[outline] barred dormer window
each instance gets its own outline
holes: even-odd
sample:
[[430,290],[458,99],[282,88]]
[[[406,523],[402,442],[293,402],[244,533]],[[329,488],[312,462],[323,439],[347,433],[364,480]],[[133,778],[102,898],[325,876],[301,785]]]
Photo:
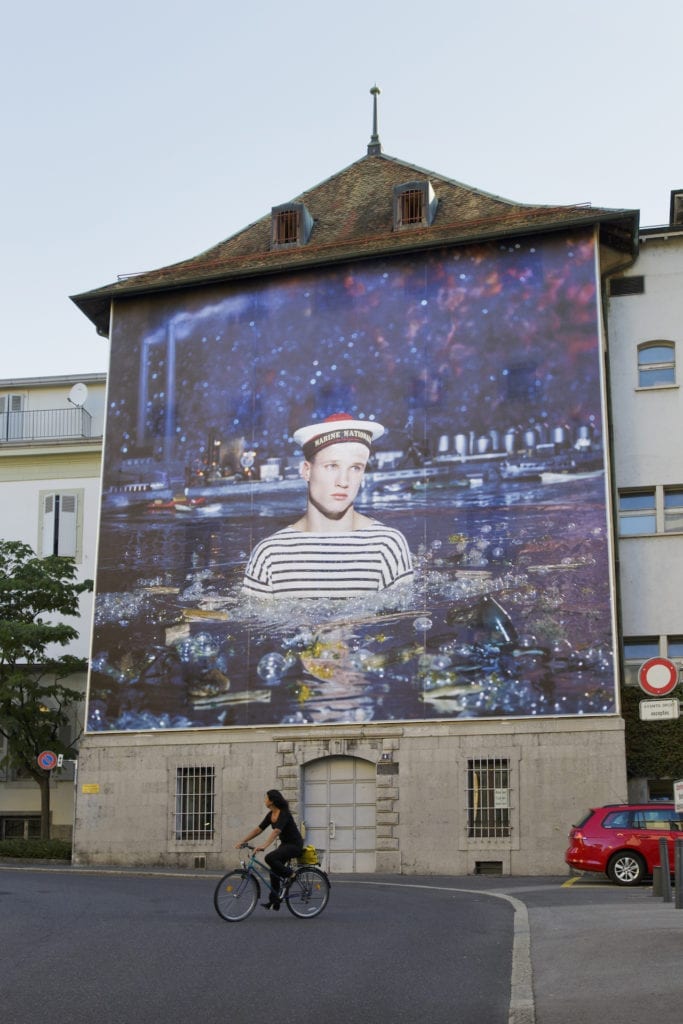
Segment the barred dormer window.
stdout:
[[428,226],[432,223],[436,212],[437,202],[431,182],[427,181],[413,181],[394,187],[393,204],[394,230],[400,230],[406,228]]
[[291,203],[272,208],[271,245],[273,249],[304,245],[308,242],[313,225],[313,219],[303,203]]
[[422,223],[424,206],[424,192],[420,189],[409,189],[399,194],[400,214],[400,220],[402,225]]

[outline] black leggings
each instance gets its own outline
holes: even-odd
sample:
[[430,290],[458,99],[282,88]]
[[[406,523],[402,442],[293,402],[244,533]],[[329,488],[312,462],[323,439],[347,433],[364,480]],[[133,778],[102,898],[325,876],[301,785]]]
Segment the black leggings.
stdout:
[[302,847],[292,843],[282,843],[277,847],[265,855],[265,859],[271,870],[270,875],[271,887],[276,895],[279,890],[279,886],[282,879],[288,877],[292,873],[292,869],[286,866],[286,862],[291,859],[300,856],[302,852]]

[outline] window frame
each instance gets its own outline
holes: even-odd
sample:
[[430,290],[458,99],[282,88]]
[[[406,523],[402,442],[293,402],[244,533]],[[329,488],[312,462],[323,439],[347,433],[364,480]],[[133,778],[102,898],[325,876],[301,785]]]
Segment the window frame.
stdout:
[[[638,389],[651,390],[676,386],[676,342],[664,339],[652,339],[637,345],[637,352]],[[649,352],[653,352],[658,349],[669,351],[672,358],[666,359],[648,360],[643,357]],[[648,381],[646,375],[656,376],[663,373],[670,375],[670,379],[657,379]]]
[[276,250],[293,248],[307,244],[310,238],[313,226],[313,218],[304,203],[298,202],[292,202],[273,207],[271,211],[271,249]]
[[[84,498],[85,492],[83,488],[64,488],[39,490],[38,542],[37,549],[41,557],[56,555],[73,557],[76,563],[83,562],[83,522]],[[54,535],[54,522],[51,528],[50,519],[55,512],[46,508],[49,499],[53,499],[55,503],[54,507],[57,512],[57,536]],[[74,501],[73,519],[68,518],[71,514],[70,510],[64,508],[65,499]],[[72,544],[67,543],[68,532],[72,532],[73,540]],[[52,530],[52,540],[48,540],[48,534]]]
[[[663,486],[663,532],[668,534],[675,533],[683,533],[683,485]],[[680,499],[678,503],[668,503],[666,498],[671,498],[677,495]],[[669,526],[672,521],[678,521],[679,525]],[[678,510],[675,514],[673,509]]]
[[26,393],[18,392],[4,392],[0,397],[0,441],[6,442],[21,441],[24,435],[24,415],[26,411],[27,399]]
[[[178,843],[212,843],[216,837],[217,808],[216,781],[217,774],[215,765],[205,764],[184,764],[176,766],[174,779],[175,783],[172,839]],[[197,823],[202,820],[207,821],[204,826]]]
[[[660,484],[649,487],[635,487],[619,489],[617,493],[616,510],[619,541],[642,537],[667,536],[683,535],[683,484],[676,483],[664,485]],[[650,505],[636,506],[637,499],[650,499]]]
[[623,685],[628,686],[639,687],[638,672],[643,663],[654,657],[668,658],[679,666],[679,670],[683,670],[683,635],[674,634],[662,635],[625,636],[622,640],[621,648],[623,671]]
[[[619,538],[639,536],[649,536],[657,533],[657,496],[655,487],[620,489],[617,498],[618,532]],[[635,500],[647,498],[651,500],[651,505],[636,506]],[[633,529],[623,529],[627,524],[639,528]],[[644,522],[653,527],[649,530],[643,526]],[[629,499],[633,502],[632,507],[628,507]]]
[[498,839],[509,840],[512,834],[512,774],[513,766],[509,757],[468,757],[466,765],[466,832],[468,840],[487,840]]
[[[429,180],[415,180],[394,186],[393,191],[393,224],[394,230],[409,230],[422,227],[428,227],[433,223],[438,203],[432,184]],[[419,192],[421,197],[420,204],[420,216],[411,216],[406,220],[403,215],[406,207],[410,208],[416,201],[416,196]],[[408,203],[405,198],[409,197]]]

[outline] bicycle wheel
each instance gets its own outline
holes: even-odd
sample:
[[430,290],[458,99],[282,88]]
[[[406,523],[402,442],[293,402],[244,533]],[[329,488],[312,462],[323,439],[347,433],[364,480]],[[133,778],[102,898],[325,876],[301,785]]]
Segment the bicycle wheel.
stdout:
[[327,904],[329,898],[330,884],[326,874],[318,868],[304,866],[295,871],[294,875],[290,878],[284,895],[284,899],[290,912],[295,916],[301,918],[308,918],[316,916],[322,912]]
[[240,921],[244,919],[254,910],[260,895],[260,889],[257,881],[253,876],[242,870],[234,870],[223,877],[216,887],[214,894],[214,905],[218,914],[226,921]]

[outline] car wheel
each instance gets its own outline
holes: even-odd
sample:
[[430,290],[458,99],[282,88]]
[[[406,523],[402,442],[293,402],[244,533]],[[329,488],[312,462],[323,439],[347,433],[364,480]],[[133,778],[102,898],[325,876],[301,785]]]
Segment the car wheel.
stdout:
[[607,870],[608,877],[617,885],[628,886],[634,886],[640,884],[645,874],[645,864],[642,857],[638,854],[627,851],[623,851],[613,856],[609,862]]

